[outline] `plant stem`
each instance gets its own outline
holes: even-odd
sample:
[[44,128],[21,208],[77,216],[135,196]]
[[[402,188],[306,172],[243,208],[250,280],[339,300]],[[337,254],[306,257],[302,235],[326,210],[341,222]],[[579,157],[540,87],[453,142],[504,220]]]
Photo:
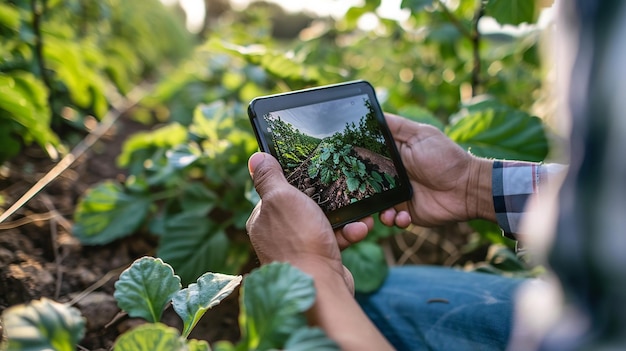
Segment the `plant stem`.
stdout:
[[48,103],[52,110],[52,85],[46,69],[45,61],[43,51],[44,47],[43,36],[41,28],[42,19],[44,14],[47,10],[47,0],[41,0],[41,6],[38,6],[39,0],[31,0],[32,22],[33,31],[35,36],[35,54],[37,62],[37,65],[39,69],[43,83],[48,89]]
[[437,4],[439,5],[446,16],[446,17],[450,20],[451,24],[455,26],[463,36],[471,40],[473,37],[473,35],[460,21],[448,8],[441,0],[436,0]]
[[178,189],[169,189],[150,195],[150,199],[154,202],[174,197],[180,194],[182,192]]
[[483,17],[484,13],[484,2],[481,0],[477,9],[474,16],[473,23],[471,40],[473,49],[473,58],[474,62],[472,72],[471,86],[472,88],[472,97],[478,95],[481,82],[480,74],[481,72],[481,63],[480,52],[481,36],[478,28],[479,20]]

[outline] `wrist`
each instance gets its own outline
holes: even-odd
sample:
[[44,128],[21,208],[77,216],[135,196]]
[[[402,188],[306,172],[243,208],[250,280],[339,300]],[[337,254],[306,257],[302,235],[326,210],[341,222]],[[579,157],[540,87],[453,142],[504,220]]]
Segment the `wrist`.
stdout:
[[492,180],[493,160],[473,156],[470,163],[466,188],[466,199],[467,219],[483,219],[495,222],[496,218],[492,193]]

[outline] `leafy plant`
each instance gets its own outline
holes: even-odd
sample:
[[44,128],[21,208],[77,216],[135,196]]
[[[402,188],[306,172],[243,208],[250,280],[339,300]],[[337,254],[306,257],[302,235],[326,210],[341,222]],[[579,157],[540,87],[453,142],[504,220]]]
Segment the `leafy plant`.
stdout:
[[[158,323],[158,319],[147,325],[133,329],[118,338],[114,350],[164,350],[168,347],[177,349],[186,346],[192,349],[210,350],[208,344],[194,340],[186,340],[192,330],[207,310],[218,304],[225,298],[240,284],[242,277],[213,273],[207,273],[184,289],[180,290],[179,279],[170,267],[159,259],[145,257],[138,260],[122,274],[116,285],[115,297],[120,307],[134,317],[154,316],[153,306],[162,306],[155,309],[159,316],[163,309],[163,302],[171,300],[174,309],[184,322],[182,336],[174,329]],[[250,273],[245,279],[241,294],[241,310],[240,323],[242,339],[236,346],[224,340],[215,345],[217,350],[260,350],[281,349],[287,346],[297,349],[314,350],[316,346],[328,350],[338,350],[337,345],[329,339],[318,329],[308,327],[303,312],[310,308],[314,301],[315,295],[312,279],[300,271],[285,263],[272,263]],[[138,291],[148,291],[155,288],[153,281],[156,277],[162,279],[169,288],[155,291],[152,295],[136,293]],[[153,276],[154,271],[158,272],[157,277]]]
[[45,298],[23,305],[13,306],[3,311],[2,320],[8,341],[6,346],[8,350],[45,350],[68,351],[75,350],[78,342],[83,338],[85,331],[85,321],[76,308],[70,307]]
[[[191,48],[191,39],[178,20],[157,0],[134,2],[115,0],[88,2],[73,0],[20,0],[0,3],[0,137],[0,164],[16,155],[23,146],[35,142],[53,157],[65,150],[63,143],[69,140],[68,131],[74,128],[85,131],[86,116],[103,117],[109,106],[109,100],[113,98],[107,87],[114,87],[123,94],[127,92],[145,77],[156,72],[156,66],[169,60],[175,61],[186,55]],[[128,13],[142,13],[155,21],[138,21]]]
[[216,102],[211,105],[199,106],[194,115],[193,123],[186,128],[175,123],[154,131],[133,136],[125,144],[123,152],[119,159],[121,164],[129,169],[131,177],[123,184],[106,181],[91,189],[79,202],[75,216],[74,235],[86,244],[103,244],[131,234],[142,228],[160,237],[157,255],[174,266],[185,284],[192,282],[205,271],[237,273],[249,258],[251,249],[246,237],[241,234],[253,203],[245,200],[250,181],[245,164],[249,155],[256,149],[256,142],[250,128],[242,128],[242,120],[236,118],[236,110],[222,102]]
[[[211,350],[210,344],[202,340],[188,339],[190,333],[204,314],[231,294],[242,283],[242,277],[208,272],[186,288],[181,289],[180,280],[171,267],[158,258],[142,257],[125,270],[115,284],[115,297],[120,308],[131,316],[145,319],[149,322],[124,333],[117,338],[113,350],[120,351],[132,351]],[[215,350],[274,350],[278,349],[301,350],[339,350],[338,345],[327,337],[321,329],[308,327],[304,312],[314,304],[315,292],[312,278],[287,263],[271,263],[253,271],[245,278],[241,293],[240,325],[242,338],[235,346],[229,341],[218,341],[215,346]],[[52,349],[60,351],[73,350],[84,335],[84,321],[77,309],[45,299],[23,306],[15,306],[4,311],[2,318],[8,337],[8,350],[33,350]],[[176,329],[160,323],[162,313],[169,302],[183,321],[183,335]]]

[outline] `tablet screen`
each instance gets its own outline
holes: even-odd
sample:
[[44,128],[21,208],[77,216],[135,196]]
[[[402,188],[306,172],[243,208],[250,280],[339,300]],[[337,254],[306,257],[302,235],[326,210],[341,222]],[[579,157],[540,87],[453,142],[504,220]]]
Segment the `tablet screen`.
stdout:
[[393,162],[368,95],[364,94],[356,96],[270,112],[263,116],[272,139],[277,158],[282,166],[287,180],[293,185],[315,200],[324,211],[332,211],[395,187],[399,180],[397,171]]

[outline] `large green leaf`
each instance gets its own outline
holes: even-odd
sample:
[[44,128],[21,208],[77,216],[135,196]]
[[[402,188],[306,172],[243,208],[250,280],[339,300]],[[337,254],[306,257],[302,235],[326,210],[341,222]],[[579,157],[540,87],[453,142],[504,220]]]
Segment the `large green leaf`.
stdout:
[[183,289],[175,294],[172,300],[173,308],[184,322],[183,333],[183,337],[187,337],[200,319],[207,310],[218,304],[231,293],[240,283],[243,277],[208,272],[201,276],[196,283],[190,284],[187,288]]
[[14,31],[18,31],[20,26],[20,13],[15,7],[8,4],[0,4],[0,26],[10,29]]
[[287,55],[284,51],[275,51],[259,45],[249,46],[240,46],[224,42],[219,40],[211,39],[207,44],[207,49],[216,52],[222,52],[241,57],[251,64],[258,65],[271,75],[283,79],[291,81],[304,82],[310,84],[316,84],[323,80],[318,66],[308,66]]
[[149,323],[137,327],[121,335],[116,341],[113,350],[116,351],[176,351],[185,349],[185,341],[181,339],[179,333],[176,329],[160,323]]
[[28,351],[45,350],[68,351],[75,350],[78,343],[83,337],[85,332],[85,322],[79,311],[75,308],[64,305],[45,298],[41,298],[26,305],[19,305],[6,309],[2,315],[2,320],[8,340],[7,350],[17,350]]
[[[155,148],[169,148],[182,143],[187,139],[187,128],[177,123],[172,123],[150,132],[143,132],[135,133],[126,140],[122,148],[122,152],[118,158],[117,163],[122,167],[126,167],[130,165],[134,158],[133,156],[141,150]],[[142,163],[145,161],[142,159],[135,161]]]
[[171,266],[165,263],[160,258],[147,257],[143,257],[138,259],[128,268],[121,274],[119,279],[115,284],[115,289],[114,296],[120,308],[125,311],[132,317],[139,317],[154,323],[159,322],[165,306],[181,288],[180,278],[175,274]]
[[33,139],[46,150],[50,147],[59,145],[58,137],[54,133],[49,127],[50,119],[50,110],[48,106],[48,93],[43,83],[30,73],[17,71],[9,75],[0,74],[0,118],[7,118],[13,120],[26,128],[22,135],[27,143]]
[[265,350],[274,348],[281,349],[290,336],[297,330],[307,325],[306,319],[303,313],[311,307],[315,298],[315,290],[312,278],[287,263],[279,263],[275,262],[255,270],[246,277],[242,290],[241,323],[243,341],[248,349],[254,349]]
[[493,17],[499,24],[508,24],[517,25],[525,22],[528,23],[535,23],[537,16],[536,1],[528,0],[489,0],[486,5],[485,9],[485,13],[489,16]]
[[522,111],[507,108],[486,105],[488,108],[476,110],[456,120],[446,128],[446,134],[453,140],[476,156],[506,159],[532,161],[542,161],[548,153],[548,142],[543,124],[539,118],[531,116]]
[[324,332],[324,331],[318,328],[313,328],[305,327],[296,331],[290,336],[285,345],[284,349],[291,351],[339,351],[340,349],[337,343],[329,338]]
[[225,272],[225,263],[229,253],[230,242],[228,238],[221,227],[206,217],[196,212],[182,212],[174,217],[165,220],[165,234],[162,238],[156,255],[172,265],[181,278],[185,285],[195,281],[199,276],[208,271],[219,272]]
[[342,260],[344,264],[350,271],[354,277],[355,285],[355,290],[361,292],[371,292],[380,286],[388,274],[388,267],[386,263],[383,250],[378,244],[367,241],[363,241],[349,247],[342,252]]
[[50,36],[46,38],[48,45],[44,45],[44,55],[49,68],[55,72],[55,77],[66,86],[73,103],[82,108],[88,108],[92,110],[97,117],[101,118],[106,112],[108,108],[108,104],[105,97],[105,81],[99,70],[104,64],[98,50],[94,47],[90,45],[81,45],[81,43],[61,39]]
[[166,152],[166,157],[169,165],[176,170],[179,170],[191,165],[201,156],[201,152],[196,145],[192,144],[185,144],[174,147]]
[[217,205],[219,204],[220,200],[217,194],[208,188],[204,183],[198,182],[186,182],[182,195],[181,206],[184,211],[190,211],[207,214]]
[[91,245],[108,243],[116,239],[132,234],[143,222],[150,208],[151,200],[149,196],[141,194],[127,194],[119,183],[112,181],[106,181],[93,188],[89,189],[84,197],[80,199],[74,216],[75,221],[73,229],[73,233],[82,243]]

